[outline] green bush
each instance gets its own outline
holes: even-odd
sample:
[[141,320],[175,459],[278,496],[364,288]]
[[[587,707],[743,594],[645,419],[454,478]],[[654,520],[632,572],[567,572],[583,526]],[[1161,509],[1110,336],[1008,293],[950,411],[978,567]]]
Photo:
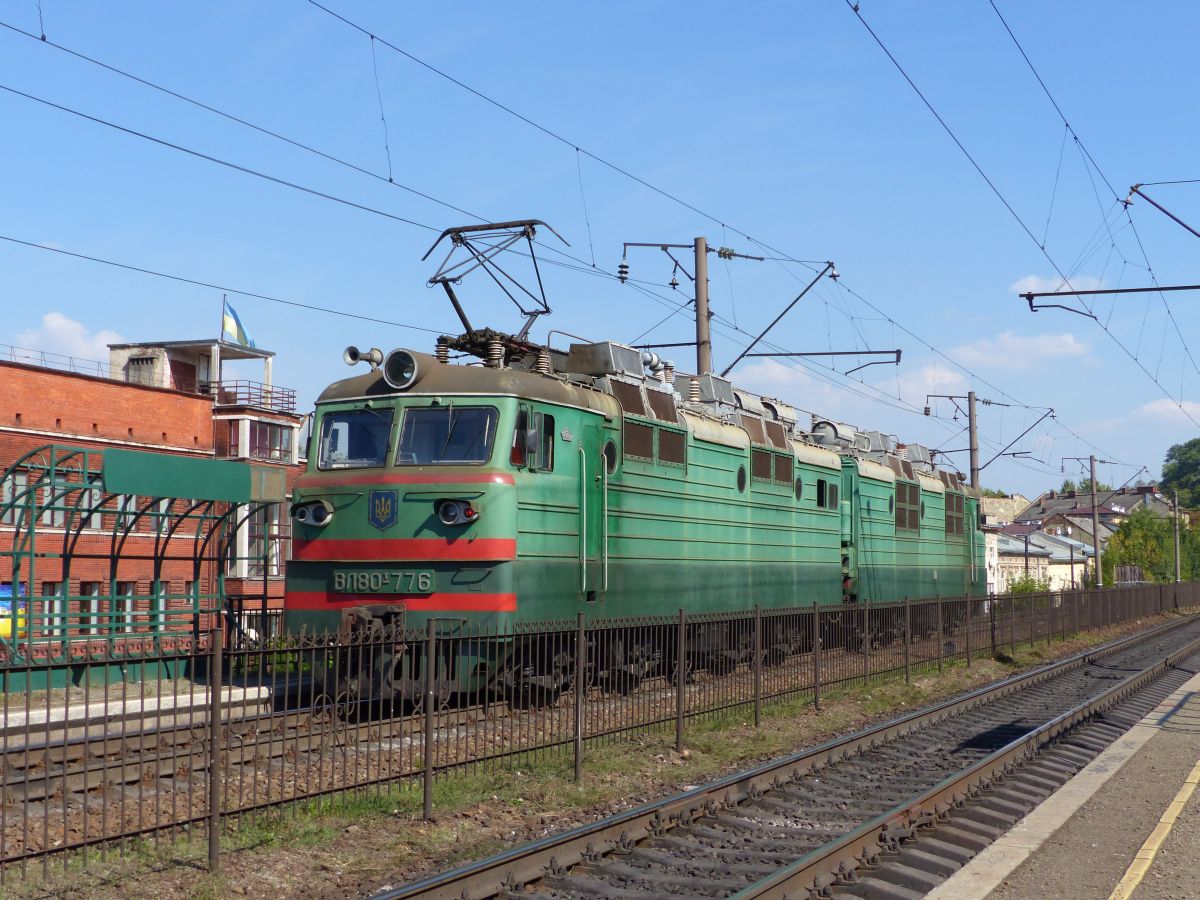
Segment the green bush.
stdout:
[[1032,594],[1049,592],[1051,588],[1048,578],[1040,579],[1033,575],[1025,574],[1008,582],[1008,592],[1012,594]]

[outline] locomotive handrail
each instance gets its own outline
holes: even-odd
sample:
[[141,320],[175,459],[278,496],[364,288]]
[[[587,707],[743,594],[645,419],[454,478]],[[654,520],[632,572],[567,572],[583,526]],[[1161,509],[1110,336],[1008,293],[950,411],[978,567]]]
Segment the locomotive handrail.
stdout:
[[579,550],[580,562],[580,590],[581,598],[586,599],[587,581],[587,517],[586,513],[587,501],[587,479],[586,452],[581,443],[578,448],[580,467],[580,503],[579,510],[580,532]]
[[602,513],[601,517],[602,537],[601,549],[602,555],[602,575],[601,592],[606,594],[608,586],[608,575],[609,555],[608,542],[609,536],[608,509],[608,472],[607,459],[601,466],[602,494]]

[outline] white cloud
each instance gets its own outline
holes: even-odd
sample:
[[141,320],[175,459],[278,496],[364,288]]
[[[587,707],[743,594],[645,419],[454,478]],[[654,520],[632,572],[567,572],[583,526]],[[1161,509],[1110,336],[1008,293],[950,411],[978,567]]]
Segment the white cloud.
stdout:
[[1147,447],[1159,443],[1163,445],[1193,436],[1195,432],[1195,425],[1192,419],[1200,421],[1200,402],[1184,400],[1180,405],[1170,398],[1163,397],[1144,403],[1125,412],[1083,423],[1083,433],[1091,432],[1098,435],[1117,435],[1128,443],[1126,447],[1117,447],[1117,456],[1130,459],[1140,458]]
[[1072,289],[1077,290],[1096,290],[1102,286],[1102,279],[1096,276],[1084,275],[1078,275],[1070,277],[1068,286],[1060,276],[1048,277],[1034,275],[1027,275],[1010,285],[1009,290],[1018,293],[1032,293],[1055,292]]
[[738,369],[732,376],[736,387],[758,393],[764,396],[779,398],[786,403],[810,410],[826,408],[832,403],[845,404],[848,396],[844,392],[814,377],[798,365],[788,365],[772,359],[762,359]]
[[64,355],[84,360],[107,361],[108,356],[107,344],[123,342],[121,335],[109,330],[90,332],[84,324],[57,312],[51,312],[44,315],[40,327],[17,335],[14,342],[16,346],[47,353]]
[[986,337],[954,348],[950,355],[967,367],[989,367],[994,369],[1015,370],[1027,369],[1052,360],[1065,358],[1080,360],[1088,355],[1089,348],[1070,332],[1027,335],[1018,335],[1011,331],[1005,331],[993,337]]
[[1130,413],[1128,418],[1147,423],[1193,425],[1189,415],[1194,419],[1200,420],[1200,403],[1185,400],[1178,404],[1173,400],[1164,397],[1139,406]]

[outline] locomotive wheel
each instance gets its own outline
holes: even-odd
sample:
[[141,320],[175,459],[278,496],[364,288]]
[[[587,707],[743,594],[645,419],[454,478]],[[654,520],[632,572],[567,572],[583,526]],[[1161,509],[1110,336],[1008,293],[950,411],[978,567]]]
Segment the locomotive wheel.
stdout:
[[561,696],[562,688],[557,686],[552,687],[528,683],[524,683],[512,689],[506,699],[511,708],[522,711],[546,708],[554,706]]
[[554,706],[560,698],[564,689],[569,686],[569,674],[573,668],[573,653],[562,649],[542,666],[515,664],[509,675],[506,699],[511,709],[522,710],[538,709]]
[[636,643],[626,652],[622,651],[619,659],[611,663],[609,670],[604,680],[605,689],[622,696],[628,695],[638,688],[651,668],[654,655],[653,649],[646,644]]

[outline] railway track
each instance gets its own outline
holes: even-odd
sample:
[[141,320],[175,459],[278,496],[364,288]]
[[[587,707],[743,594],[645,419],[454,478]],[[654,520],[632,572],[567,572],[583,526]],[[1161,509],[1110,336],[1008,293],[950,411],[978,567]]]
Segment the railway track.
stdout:
[[477,898],[508,896],[637,898],[690,896],[911,898],[922,896],[1016,821],[1191,674],[1174,668],[1200,653],[1200,618],[1190,618],[1120,641],[754,769],[455,870],[373,895],[381,900],[418,897]]
[[[38,802],[122,786],[153,784],[153,791],[171,793],[177,784],[190,791],[187,777],[171,781],[172,776],[202,776],[209,762],[209,709],[206,689],[199,688],[149,704],[137,698],[116,702],[96,702],[69,709],[34,709],[25,713],[26,721],[0,726],[0,786],[8,803]],[[398,757],[380,766],[396,773],[418,771],[424,713],[421,709],[354,722],[339,719],[332,709],[313,709],[311,688],[288,679],[244,687],[226,687],[222,696],[223,764],[227,781],[241,767],[276,763],[285,758],[307,770],[313,766],[305,757],[336,749],[343,753],[366,747]],[[466,761],[472,750],[496,751],[509,736],[519,739],[563,725],[572,712],[565,707],[515,711],[501,702],[438,706],[435,739],[439,769]],[[623,713],[634,702],[648,723],[669,721],[675,714],[676,691],[667,678],[646,679],[636,697],[600,692],[589,698],[588,738],[595,738],[624,728]],[[713,682],[728,682],[731,707],[747,701],[752,673],[745,666],[725,675],[708,677],[707,689],[715,692]],[[799,666],[791,672],[799,683],[810,676],[810,669]],[[606,723],[605,706],[612,708],[611,724]]]

